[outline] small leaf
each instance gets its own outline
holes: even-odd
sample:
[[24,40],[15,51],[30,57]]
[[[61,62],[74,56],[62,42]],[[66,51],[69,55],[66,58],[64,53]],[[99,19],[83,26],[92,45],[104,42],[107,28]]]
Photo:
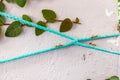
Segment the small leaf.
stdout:
[[12,22],[8,27],[5,33],[5,36],[10,37],[15,37],[21,34],[22,30],[22,24],[20,22],[14,21],[16,22]]
[[56,20],[56,13],[54,11],[46,9],[45,9],[43,10],[42,11],[43,17],[49,22],[54,23]]
[[[35,28],[35,32],[36,36],[38,36],[45,32],[45,31],[41,29]],[[44,22],[40,21],[36,24],[43,26],[44,27],[46,27],[46,24]]]
[[80,21],[78,17],[76,17],[75,22],[80,24]]
[[61,23],[60,28],[60,32],[66,32],[70,30],[71,30],[71,29],[73,25],[72,21],[68,18],[64,19],[65,20]]
[[2,28],[0,26],[0,36],[2,32]]
[[32,22],[32,20],[28,15],[24,14],[22,17],[23,19],[28,21]]
[[13,2],[15,0],[5,0],[8,2]]
[[2,26],[5,22],[5,17],[1,16],[0,17],[0,26]]
[[108,79],[105,80],[120,80],[119,77],[115,76],[113,76]]
[[[32,22],[32,19],[30,18],[31,17],[25,14],[22,16],[23,19],[28,21]],[[32,26],[26,25],[30,27]]]
[[0,11],[4,11],[5,10],[5,6],[3,2],[0,2]]
[[14,0],[18,6],[23,7],[24,7],[27,1],[28,0]]

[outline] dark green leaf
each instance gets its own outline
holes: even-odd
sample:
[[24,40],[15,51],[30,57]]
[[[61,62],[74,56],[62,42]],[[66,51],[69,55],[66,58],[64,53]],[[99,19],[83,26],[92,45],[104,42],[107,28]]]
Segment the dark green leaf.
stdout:
[[14,0],[18,6],[23,7],[24,7],[27,1],[28,0]]
[[[41,29],[35,28],[35,32],[36,36],[38,36],[45,32],[45,31]],[[44,22],[40,21],[36,24],[43,26],[44,27],[46,27],[46,24]]]
[[28,21],[32,22],[32,20],[28,15],[24,14],[22,17],[23,19]]
[[5,10],[5,6],[3,2],[0,2],[0,11],[4,11]]
[[70,30],[71,30],[71,29],[73,25],[72,21],[68,18],[64,19],[65,20],[61,23],[60,28],[60,32],[66,32]]
[[[32,19],[30,18],[31,17],[25,14],[21,17],[24,18],[22,19],[32,22]],[[27,25],[27,26],[31,27],[28,25]]]
[[56,13],[54,11],[46,9],[42,10],[43,17],[47,20],[47,21],[52,23],[56,21]]
[[1,16],[0,17],[0,26],[2,26],[5,22],[5,17]]
[[5,0],[8,2],[13,2],[15,0]]
[[9,37],[15,37],[21,34],[22,30],[22,24],[20,22],[14,21],[16,22],[11,23],[8,27],[5,33],[6,36]]
[[115,76],[113,76],[107,79],[105,80],[120,80],[119,77]]

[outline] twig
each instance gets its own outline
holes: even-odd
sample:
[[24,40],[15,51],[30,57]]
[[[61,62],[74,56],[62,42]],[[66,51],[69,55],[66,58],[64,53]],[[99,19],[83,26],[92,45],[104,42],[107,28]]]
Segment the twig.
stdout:
[[[55,20],[58,22],[63,22],[63,20]],[[78,24],[82,24],[80,23],[78,23],[74,21],[71,22]]]

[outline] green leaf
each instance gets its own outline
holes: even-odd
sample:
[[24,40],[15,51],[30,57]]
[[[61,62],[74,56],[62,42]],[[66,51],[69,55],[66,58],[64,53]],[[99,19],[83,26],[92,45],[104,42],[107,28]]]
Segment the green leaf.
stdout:
[[54,23],[56,20],[56,13],[54,11],[46,9],[45,9],[43,10],[42,11],[43,17],[49,22]]
[[0,36],[2,32],[2,28],[0,26]]
[[112,80],[120,80],[119,77],[115,76],[113,76],[109,79]]
[[[25,14],[21,17],[24,18],[22,19],[32,22],[32,19],[30,18],[31,17]],[[27,25],[27,26],[31,27],[28,25]]]
[[14,0],[5,0],[8,2],[14,2]]
[[60,32],[66,32],[70,30],[71,30],[71,29],[73,25],[72,21],[68,18],[64,19],[65,20],[61,23],[60,28]]
[[24,14],[22,17],[23,19],[28,21],[32,22],[32,20],[28,15]]
[[120,80],[119,77],[115,76],[113,76],[107,79],[105,80]]
[[5,18],[6,17],[0,16],[0,26],[2,26],[5,22],[6,21]]
[[78,17],[76,17],[75,22],[80,24],[80,21]]
[[18,6],[23,7],[24,7],[27,1],[28,0],[14,0]]
[[117,1],[120,2],[120,0]]
[[[35,28],[35,32],[36,36],[38,36],[45,32],[45,31],[41,29]],[[44,22],[40,21],[36,24],[43,26],[44,27],[46,27],[46,24]]]
[[0,2],[0,11],[4,11],[5,10],[5,6],[3,2]]
[[22,30],[22,24],[20,22],[14,21],[16,22],[12,22],[8,27],[5,33],[5,36],[10,37],[15,37],[21,34]]

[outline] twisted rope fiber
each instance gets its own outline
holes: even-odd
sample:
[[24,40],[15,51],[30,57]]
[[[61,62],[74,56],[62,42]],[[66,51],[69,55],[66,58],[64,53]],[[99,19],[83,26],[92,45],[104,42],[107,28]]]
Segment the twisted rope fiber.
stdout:
[[99,36],[93,39],[94,38],[84,38],[76,39],[72,37],[67,35],[60,32],[55,31],[53,30],[39,25],[28,21],[22,19],[12,15],[4,13],[5,12],[0,12],[0,15],[6,17],[20,22],[34,27],[37,28],[50,32],[56,34],[60,36],[68,39],[72,41],[73,42],[71,42],[67,44],[63,44],[62,46],[51,48],[45,49],[47,50],[42,50],[30,53],[15,57],[7,59],[1,60],[0,59],[0,63],[10,62],[11,61],[27,57],[43,53],[50,51],[51,51],[67,47],[74,45],[82,46],[83,47],[92,49],[100,51],[109,53],[113,54],[120,55],[120,52],[117,52],[101,48],[93,46],[91,46],[86,44],[80,43],[83,41],[95,40],[104,38],[115,37],[120,36],[120,34],[113,34],[107,35]]

